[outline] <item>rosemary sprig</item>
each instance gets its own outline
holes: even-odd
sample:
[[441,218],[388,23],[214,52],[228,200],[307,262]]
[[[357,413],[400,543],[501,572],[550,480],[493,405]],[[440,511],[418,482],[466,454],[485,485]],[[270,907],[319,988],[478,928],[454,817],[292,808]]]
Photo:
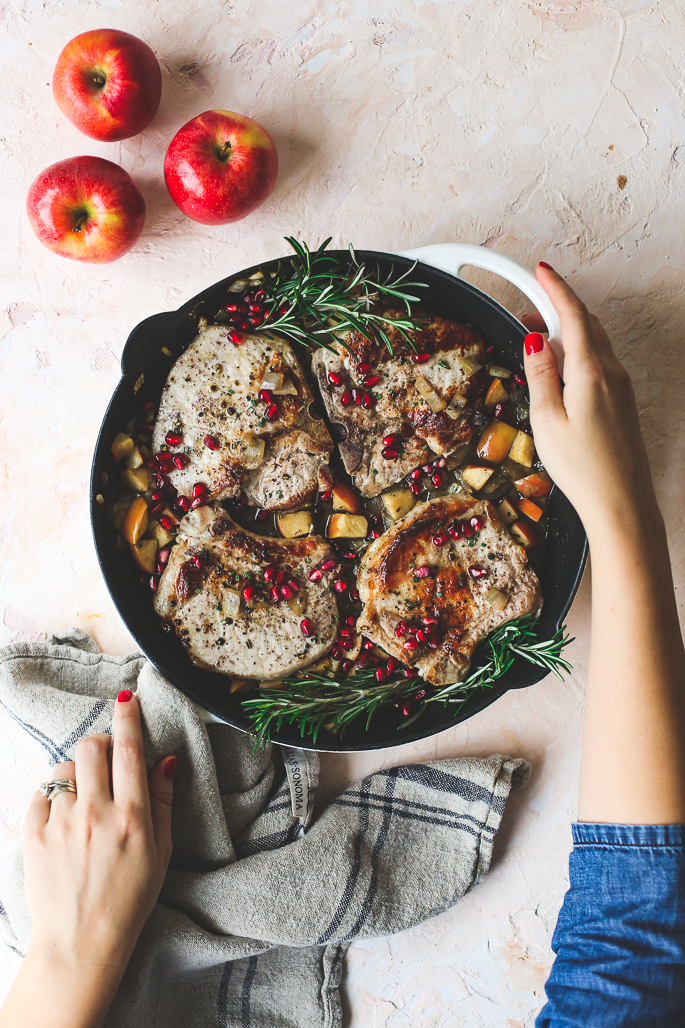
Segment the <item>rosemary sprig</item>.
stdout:
[[[252,723],[256,748],[265,744],[274,728],[278,731],[284,723],[297,726],[302,736],[309,731],[315,743],[320,729],[325,726],[340,734],[358,717],[365,716],[367,729],[373,717],[391,704],[414,697],[423,684],[419,678],[410,679],[397,675],[380,684],[376,682],[374,669],[364,669],[340,679],[304,672],[304,677],[291,677],[284,680],[285,688],[242,702]],[[415,721],[431,702],[461,707],[476,690],[490,687],[509,670],[517,656],[546,669],[562,679],[561,671],[571,672],[572,666],[560,653],[571,641],[564,626],[551,639],[538,641],[535,629],[537,615],[531,615],[511,622],[497,629],[481,643],[476,658],[476,668],[464,681],[444,686],[419,701],[416,710],[397,727],[400,731]]]
[[[382,280],[379,274],[367,271],[366,266],[358,261],[354,249],[350,244],[350,262],[344,264],[325,250],[332,238],[327,239],[313,252],[304,244],[291,237],[285,237],[296,253],[284,270],[271,277],[269,288],[273,301],[263,325],[307,347],[321,347],[336,352],[329,340],[333,333],[356,330],[369,340],[375,336],[383,342],[392,356],[393,350],[386,330],[390,327],[395,328],[407,345],[416,349],[408,333],[421,329],[422,320],[411,314],[411,302],[419,302],[419,297],[409,290],[426,288],[426,284],[407,279],[417,262],[399,276],[389,272]],[[400,302],[406,308],[406,316],[390,317],[376,307],[383,298]]]

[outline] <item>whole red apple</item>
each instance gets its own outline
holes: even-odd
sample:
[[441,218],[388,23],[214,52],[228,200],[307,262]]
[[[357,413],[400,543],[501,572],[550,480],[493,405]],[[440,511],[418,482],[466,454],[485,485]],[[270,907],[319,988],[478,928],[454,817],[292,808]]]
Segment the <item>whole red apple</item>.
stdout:
[[144,225],[146,208],[143,197],[127,172],[118,165],[99,157],[80,156],[55,163],[41,172],[32,184],[27,195],[27,212],[31,226],[39,241],[60,256],[91,263],[110,263],[125,254],[139,238]]
[[208,225],[218,225],[242,219],[259,207],[270,194],[276,182],[278,167],[277,151],[271,137],[261,125],[246,116],[222,110],[210,110],[192,119],[178,131],[172,140],[165,155],[164,172],[166,184],[172,199],[182,212],[195,221]]
[[140,132],[151,122],[158,110],[162,88],[161,71],[156,56],[146,44],[136,37],[120,30],[102,29],[85,32],[72,39],[61,52],[53,76],[53,95],[62,113],[81,131],[92,138],[104,141],[122,140]]

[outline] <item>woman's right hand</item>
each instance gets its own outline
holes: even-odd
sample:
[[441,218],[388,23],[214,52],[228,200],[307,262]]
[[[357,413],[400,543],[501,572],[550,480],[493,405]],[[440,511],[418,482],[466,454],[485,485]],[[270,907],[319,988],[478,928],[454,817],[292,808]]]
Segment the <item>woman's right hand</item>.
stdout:
[[[531,331],[525,342],[525,366],[530,395],[530,413],[537,451],[546,469],[576,508],[590,537],[600,528],[634,518],[639,511],[658,514],[645,447],[640,430],[636,404],[629,376],[617,357],[603,328],[566,283],[549,265],[537,264],[536,277],[548,294],[560,316],[564,358],[564,386],[562,391],[556,357],[548,341],[537,331]],[[523,319],[529,330],[543,328],[542,318],[536,314]]]

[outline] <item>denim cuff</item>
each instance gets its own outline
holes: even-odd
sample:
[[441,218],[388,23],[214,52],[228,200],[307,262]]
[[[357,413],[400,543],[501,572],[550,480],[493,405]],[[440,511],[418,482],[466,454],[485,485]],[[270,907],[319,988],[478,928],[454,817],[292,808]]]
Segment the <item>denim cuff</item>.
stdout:
[[572,824],[573,846],[626,847],[635,847],[679,849],[685,849],[685,825],[671,824],[661,825],[657,824],[653,825],[608,824],[583,822]]

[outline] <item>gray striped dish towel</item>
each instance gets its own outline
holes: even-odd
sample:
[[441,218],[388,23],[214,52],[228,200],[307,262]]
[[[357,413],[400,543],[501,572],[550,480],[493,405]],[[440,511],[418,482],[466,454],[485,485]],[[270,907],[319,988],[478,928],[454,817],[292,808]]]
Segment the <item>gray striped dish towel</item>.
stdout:
[[[376,773],[347,789],[313,821],[312,808],[318,773],[317,754],[274,747],[255,754],[249,737],[224,724],[205,724],[196,707],[138,654],[120,659],[101,654],[89,637],[75,630],[44,643],[17,643],[0,651],[0,701],[10,717],[44,747],[51,765],[72,758],[79,739],[96,732],[110,733],[115,697],[122,688],[133,689],[142,705],[148,768],[166,753],[178,755],[173,817],[174,852],[161,896],[143,931],[105,1023],[106,1028],[341,1028],[339,989],[344,948],[353,939],[393,934],[447,909],[488,873],[493,842],[510,789],[522,786],[531,772],[525,761],[497,756],[402,766]],[[21,853],[6,859],[0,869],[0,928],[8,945],[23,955],[29,942],[30,924],[23,893]]]

